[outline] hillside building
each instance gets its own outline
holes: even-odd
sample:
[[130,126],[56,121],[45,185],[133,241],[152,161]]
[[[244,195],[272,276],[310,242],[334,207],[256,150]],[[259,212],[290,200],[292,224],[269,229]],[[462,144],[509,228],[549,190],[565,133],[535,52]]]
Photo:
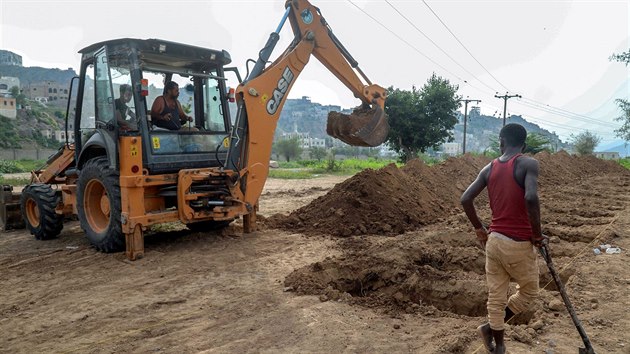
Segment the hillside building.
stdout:
[[594,152],[594,155],[599,158],[601,159],[610,160],[618,160],[620,159],[620,155],[619,152],[613,151],[608,151],[606,152]]
[[16,102],[15,98],[6,96],[2,97],[0,97],[0,115],[10,118],[15,119],[17,115],[17,109]]
[[44,82],[40,82],[28,85],[23,91],[24,94],[27,98],[41,102],[46,102],[50,103],[54,102],[65,103],[67,102],[69,96],[68,91],[68,87],[63,86],[56,82],[52,81],[48,81]]
[[17,77],[0,76],[0,95],[4,95],[10,93],[11,88],[16,86],[20,89],[20,81]]

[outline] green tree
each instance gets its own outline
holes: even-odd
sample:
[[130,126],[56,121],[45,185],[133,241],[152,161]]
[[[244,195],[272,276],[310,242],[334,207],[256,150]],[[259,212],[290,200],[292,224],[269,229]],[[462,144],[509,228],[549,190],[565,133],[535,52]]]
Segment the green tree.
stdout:
[[576,135],[570,134],[570,139],[574,147],[576,153],[580,155],[589,155],[593,154],[596,146],[601,142],[601,138],[595,134],[588,131],[586,131]]
[[527,135],[526,142],[526,147],[524,153],[536,154],[542,151],[547,151],[551,152],[550,147],[549,149],[550,139],[543,135],[536,133],[532,133]]
[[320,161],[326,157],[327,155],[326,149],[321,147],[314,147],[309,150],[309,154],[310,158],[315,160]]
[[[532,133],[528,134],[525,142],[526,146],[523,152],[525,153],[534,154],[538,153],[542,151],[551,151],[548,146],[550,142],[549,138],[545,136],[538,133]],[[498,136],[492,136],[488,139],[490,140],[490,145],[484,153],[488,156],[493,157],[497,157],[501,155],[500,150],[500,145]]]
[[11,96],[16,99],[17,106],[18,105],[23,106],[25,103],[26,96],[22,93],[18,86],[13,86],[12,88],[11,86],[10,92]]
[[276,152],[279,154],[284,156],[287,162],[290,162],[292,158],[296,158],[300,156],[302,152],[302,148],[300,142],[298,138],[292,138],[290,139],[284,139],[276,142]]
[[456,111],[460,106],[459,97],[457,93],[458,86],[450,84],[448,80],[433,74],[419,91],[414,86],[411,91],[389,88],[389,93],[385,105],[385,112],[389,115],[390,131],[387,141],[394,150],[399,154],[399,158],[404,162],[417,157],[419,152],[424,152],[429,148],[437,148],[441,143],[453,140],[452,129],[457,122]]
[[[630,101],[625,98],[618,98],[616,102],[622,114],[614,120],[622,123],[621,127],[615,130],[616,136],[626,141],[626,142],[630,142]],[[613,54],[609,59],[613,61],[623,62],[627,67],[630,62],[630,49],[629,51],[618,54]]]

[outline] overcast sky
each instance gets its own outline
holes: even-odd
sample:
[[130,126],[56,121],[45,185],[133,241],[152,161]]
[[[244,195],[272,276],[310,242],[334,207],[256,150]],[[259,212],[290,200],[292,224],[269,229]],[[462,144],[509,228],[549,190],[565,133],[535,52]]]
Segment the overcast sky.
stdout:
[[[456,1],[418,0],[311,0],[320,9],[337,36],[347,48],[373,83],[405,89],[422,86],[433,71],[459,85],[462,96],[481,100],[482,114],[492,115],[503,110],[503,100],[492,97],[497,92],[523,95],[523,99],[509,99],[508,114],[520,114],[566,139],[570,134],[589,129],[604,137],[604,143],[614,140],[612,130],[620,124],[612,120],[618,115],[613,99],[630,96],[629,71],[623,64],[608,61],[608,56],[629,49],[629,1],[580,1],[512,0]],[[231,53],[233,62],[244,75],[246,59],[255,57],[281,19],[284,8],[284,0],[128,1],[54,1],[0,0],[0,47],[22,55],[24,65],[78,69],[80,57],[76,51],[95,42],[121,37],[158,38],[218,49],[224,49]],[[310,96],[314,102],[352,107],[360,103],[346,88],[313,57],[288,97]],[[280,53],[293,38],[287,21],[275,54]],[[432,12],[431,8],[474,56],[469,55]]]

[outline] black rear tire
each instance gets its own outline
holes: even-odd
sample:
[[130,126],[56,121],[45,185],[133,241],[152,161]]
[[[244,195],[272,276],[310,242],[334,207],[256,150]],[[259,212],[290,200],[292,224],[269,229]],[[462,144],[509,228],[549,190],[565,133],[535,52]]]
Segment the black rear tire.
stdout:
[[234,220],[224,220],[220,221],[210,220],[208,221],[204,221],[186,224],[187,228],[192,231],[197,232],[211,231],[218,230],[222,229],[228,226]]
[[27,228],[38,240],[46,240],[56,238],[63,228],[63,215],[57,214],[55,209],[60,201],[59,197],[49,184],[32,184],[25,187],[21,194],[20,204],[21,212]]
[[122,232],[121,221],[121,200],[119,176],[118,171],[110,168],[108,159],[104,157],[96,157],[86,162],[81,170],[77,183],[77,208],[79,220],[82,228],[85,232],[88,239],[97,250],[108,253],[122,251],[125,247],[125,237]]

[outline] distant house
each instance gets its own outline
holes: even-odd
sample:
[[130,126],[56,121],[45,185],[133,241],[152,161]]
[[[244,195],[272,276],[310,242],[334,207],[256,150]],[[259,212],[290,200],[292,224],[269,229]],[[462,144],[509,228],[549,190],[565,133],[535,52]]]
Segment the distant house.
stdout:
[[455,142],[452,142],[448,143],[444,143],[442,147],[443,147],[443,154],[451,156],[455,156],[460,153],[460,144]]
[[24,93],[29,99],[34,100],[39,100],[41,103],[42,98],[46,98],[48,103],[55,102],[59,102],[63,103],[67,102],[69,95],[68,91],[68,87],[63,86],[56,82],[52,81],[47,81],[30,84],[24,89]]
[[11,97],[0,97],[0,115],[10,118],[15,119],[17,115],[17,111],[16,102],[15,98]]
[[620,159],[620,155],[619,152],[595,152],[594,155],[599,158],[601,159],[612,160],[618,160]]
[[0,95],[2,95],[10,93],[11,88],[15,86],[20,87],[20,81],[17,77],[0,76]]

